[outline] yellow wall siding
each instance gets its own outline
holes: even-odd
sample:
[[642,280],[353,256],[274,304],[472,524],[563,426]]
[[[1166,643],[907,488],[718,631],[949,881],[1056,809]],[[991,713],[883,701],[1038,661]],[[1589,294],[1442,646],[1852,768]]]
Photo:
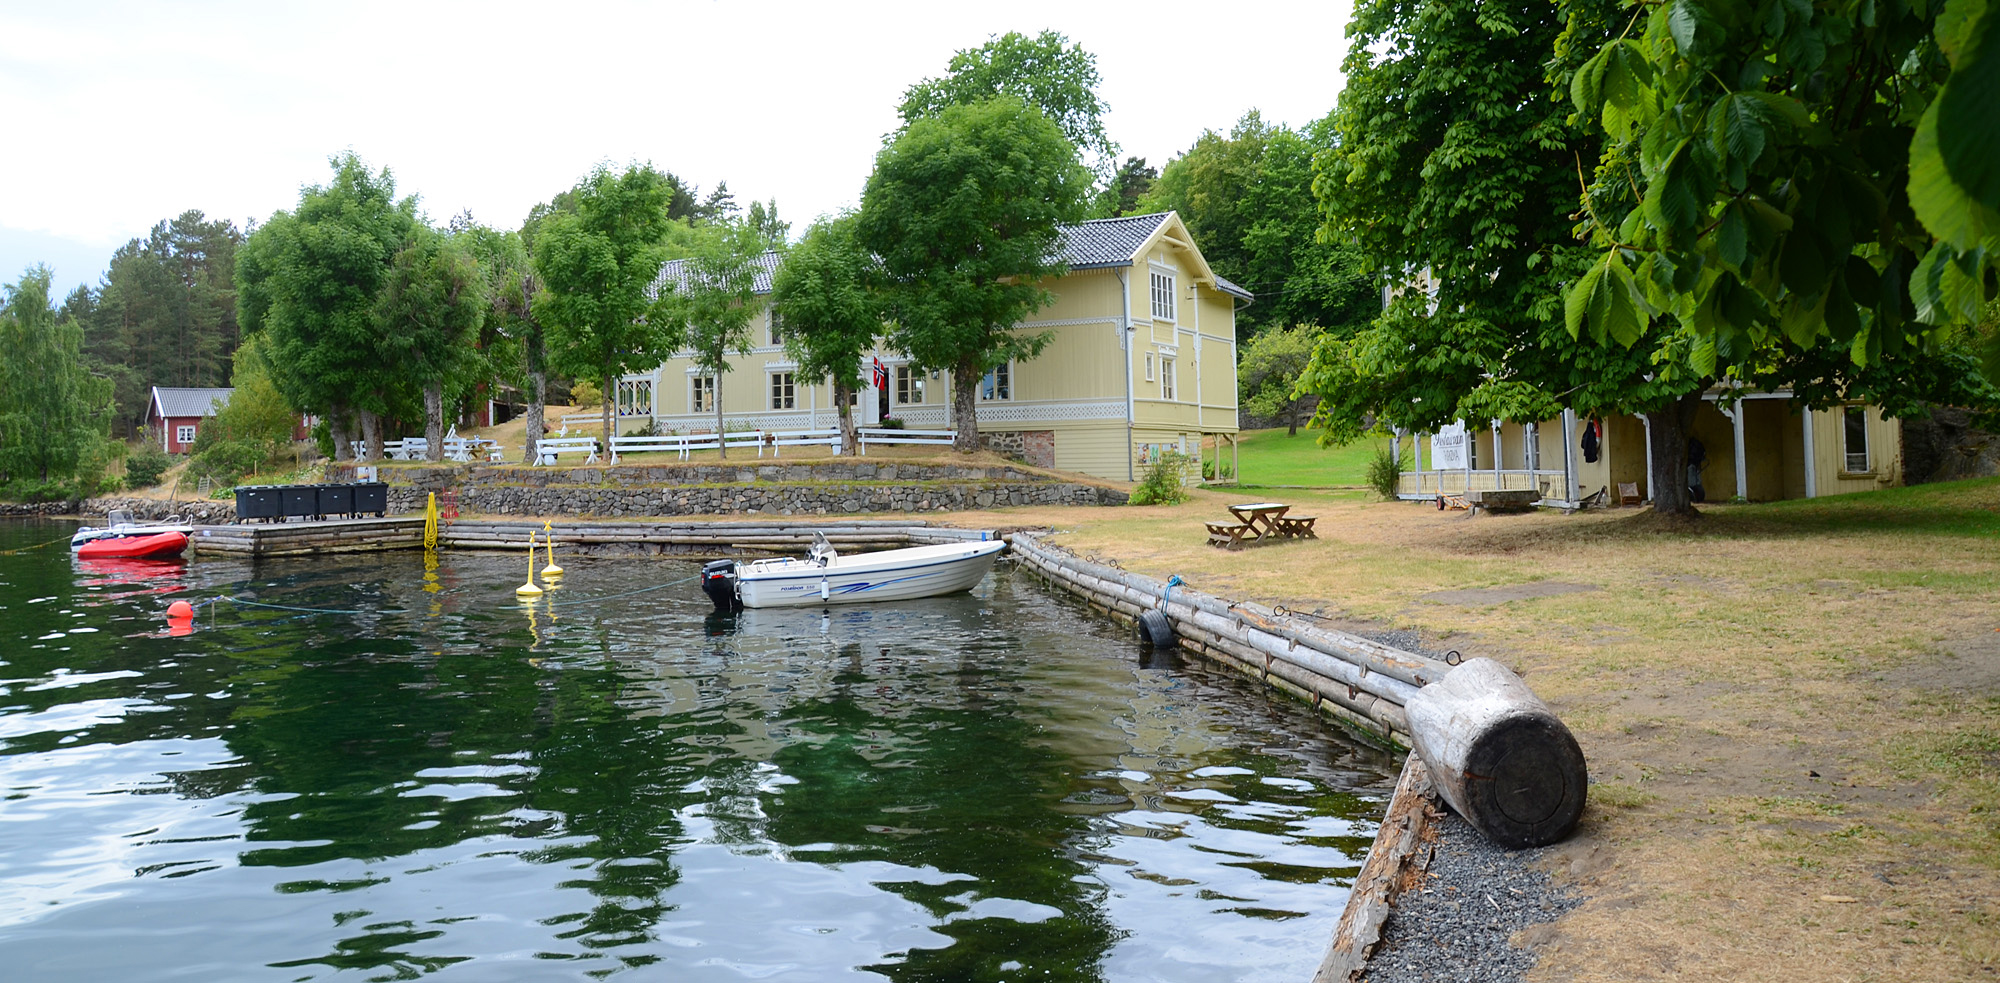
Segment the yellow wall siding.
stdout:
[[1096,426],[1068,426],[1057,429],[1055,436],[1055,464],[1058,469],[1079,472],[1117,480],[1125,480],[1127,475],[1129,445],[1122,420]]

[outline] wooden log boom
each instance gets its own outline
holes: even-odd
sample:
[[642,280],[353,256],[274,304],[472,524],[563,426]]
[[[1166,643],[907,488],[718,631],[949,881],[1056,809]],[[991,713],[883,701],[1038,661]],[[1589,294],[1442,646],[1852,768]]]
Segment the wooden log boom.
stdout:
[[1461,817],[1493,841],[1509,848],[1540,846],[1561,840],[1576,826],[1586,799],[1587,774],[1584,756],[1570,731],[1518,676],[1494,660],[1475,657],[1416,693],[1404,704],[1414,750],[1425,761],[1436,789]]

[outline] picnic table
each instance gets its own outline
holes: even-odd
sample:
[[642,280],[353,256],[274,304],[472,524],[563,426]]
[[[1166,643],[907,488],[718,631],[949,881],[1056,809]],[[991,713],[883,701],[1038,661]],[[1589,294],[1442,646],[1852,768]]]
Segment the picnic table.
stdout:
[[1209,544],[1233,550],[1242,548],[1246,543],[1268,539],[1303,538],[1317,538],[1313,528],[1317,516],[1289,514],[1291,506],[1285,503],[1260,502],[1226,505],[1236,522],[1206,523]]

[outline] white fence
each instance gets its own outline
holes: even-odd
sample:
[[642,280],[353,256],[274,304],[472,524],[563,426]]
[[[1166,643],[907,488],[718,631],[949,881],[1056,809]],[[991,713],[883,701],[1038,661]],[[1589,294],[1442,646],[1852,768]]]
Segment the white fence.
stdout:
[[[781,458],[783,447],[826,446],[838,452],[841,437],[837,428],[820,429],[736,431],[718,435],[712,433],[660,436],[621,435],[611,439],[611,459],[614,464],[621,455],[640,452],[674,452],[679,459],[688,460],[693,452],[721,448],[755,450],[761,459],[768,451],[772,458]],[[911,431],[882,428],[857,428],[857,448],[864,457],[870,444],[951,446],[956,436],[956,431]]]

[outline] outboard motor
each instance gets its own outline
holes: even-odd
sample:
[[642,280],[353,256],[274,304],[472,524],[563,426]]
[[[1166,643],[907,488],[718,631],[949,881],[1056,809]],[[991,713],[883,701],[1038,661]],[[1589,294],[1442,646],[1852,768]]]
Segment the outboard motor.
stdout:
[[702,588],[715,605],[717,613],[730,614],[740,610],[742,606],[738,594],[737,560],[723,559],[706,563],[702,571]]

